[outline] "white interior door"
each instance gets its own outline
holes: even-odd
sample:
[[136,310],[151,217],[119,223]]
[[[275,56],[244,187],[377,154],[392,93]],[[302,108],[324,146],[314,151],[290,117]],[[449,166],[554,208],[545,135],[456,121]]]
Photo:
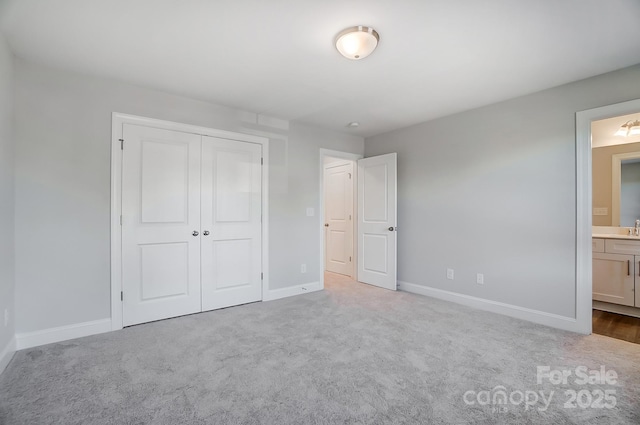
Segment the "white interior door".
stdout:
[[396,246],[397,192],[397,153],[383,155],[358,160],[358,281],[393,290],[397,290],[397,250]]
[[261,163],[262,149],[260,145],[204,136],[202,142],[202,310],[209,310],[262,300],[261,259]]
[[122,197],[122,248],[123,322],[124,326],[197,312],[201,310],[200,271],[200,238],[192,235],[200,229],[200,154],[201,139],[199,135],[126,124],[123,129],[123,137],[126,142],[123,152]]
[[335,165],[329,164],[325,166],[324,175],[325,255],[325,270],[351,276],[352,272],[353,242],[353,162],[349,162]]

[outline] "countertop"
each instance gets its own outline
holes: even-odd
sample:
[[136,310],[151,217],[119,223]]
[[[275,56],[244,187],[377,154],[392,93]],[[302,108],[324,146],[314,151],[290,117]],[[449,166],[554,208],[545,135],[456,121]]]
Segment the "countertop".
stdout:
[[[640,236],[628,235],[630,228],[628,227],[602,226],[592,226],[592,238],[611,239],[636,240],[640,241]],[[632,232],[635,229],[631,228]]]
[[613,239],[619,239],[636,240],[640,241],[640,236],[623,235],[613,234],[594,234],[596,233],[592,234],[592,238]]

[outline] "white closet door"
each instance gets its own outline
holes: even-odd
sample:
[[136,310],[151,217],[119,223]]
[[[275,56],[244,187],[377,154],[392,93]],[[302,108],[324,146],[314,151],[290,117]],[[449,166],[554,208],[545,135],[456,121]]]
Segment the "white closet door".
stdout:
[[347,275],[352,275],[353,237],[353,224],[352,220],[353,212],[353,162],[342,164],[325,166],[324,175],[325,230],[325,270],[332,272]]
[[397,247],[396,228],[397,206],[397,153],[382,155],[358,160],[358,281],[393,290],[397,290]]
[[262,300],[261,259],[261,145],[203,136],[202,141],[202,249],[202,307],[204,311]]
[[126,124],[123,129],[124,138],[122,186],[122,244],[123,322],[124,326],[177,316],[201,311],[200,268],[200,237],[192,234],[200,231],[200,157],[201,139],[198,135]]

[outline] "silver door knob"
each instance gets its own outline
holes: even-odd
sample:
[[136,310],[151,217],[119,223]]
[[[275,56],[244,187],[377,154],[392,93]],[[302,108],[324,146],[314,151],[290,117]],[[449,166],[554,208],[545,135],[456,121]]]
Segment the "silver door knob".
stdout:
[[391,231],[395,231],[396,228],[394,227],[389,227],[388,230]]
[[199,235],[199,232],[194,230],[192,234],[194,237]]
[[207,230],[206,230],[203,232],[204,236],[207,236],[211,233]]

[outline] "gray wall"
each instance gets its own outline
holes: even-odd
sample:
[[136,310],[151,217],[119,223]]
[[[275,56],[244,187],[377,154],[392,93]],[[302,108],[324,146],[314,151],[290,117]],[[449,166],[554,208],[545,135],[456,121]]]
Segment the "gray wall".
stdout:
[[[319,196],[320,178],[319,148],[363,154],[363,138],[332,132],[293,122],[290,129],[288,184],[288,191],[282,195],[272,193],[270,208],[271,213],[270,222],[270,262],[272,283],[271,287],[275,289],[299,283],[318,282],[323,269],[320,263],[320,241],[319,237],[321,228]],[[301,274],[299,266],[303,263],[307,265],[307,274]],[[307,207],[314,208],[314,216],[310,217],[306,216]]]
[[[399,280],[569,317],[575,317],[576,291],[575,269],[576,185],[575,142],[575,112],[582,110],[640,98],[640,65],[485,107],[472,110],[367,139],[365,143],[365,156],[398,152],[398,262]],[[446,280],[446,267],[455,268],[455,281]],[[484,273],[485,285],[475,284],[476,273]]]
[[[14,335],[14,206],[14,147],[12,129],[13,115],[12,111],[13,105],[13,57],[2,35],[0,35],[0,353],[5,348]],[[9,309],[10,319],[7,327],[4,326],[4,310]]]
[[[363,153],[363,138],[341,135],[293,123],[287,131],[246,122],[249,114],[199,101],[117,82],[43,67],[17,59],[15,63],[16,169],[16,233],[21,235],[16,241],[16,333],[28,332],[110,317],[110,166],[111,112],[119,112],[239,132],[272,134],[270,145],[270,255],[271,289],[319,281],[319,247],[318,216],[306,217],[306,207],[318,208],[319,148],[327,148]],[[304,261],[308,266],[308,274],[300,275],[300,265]]]

